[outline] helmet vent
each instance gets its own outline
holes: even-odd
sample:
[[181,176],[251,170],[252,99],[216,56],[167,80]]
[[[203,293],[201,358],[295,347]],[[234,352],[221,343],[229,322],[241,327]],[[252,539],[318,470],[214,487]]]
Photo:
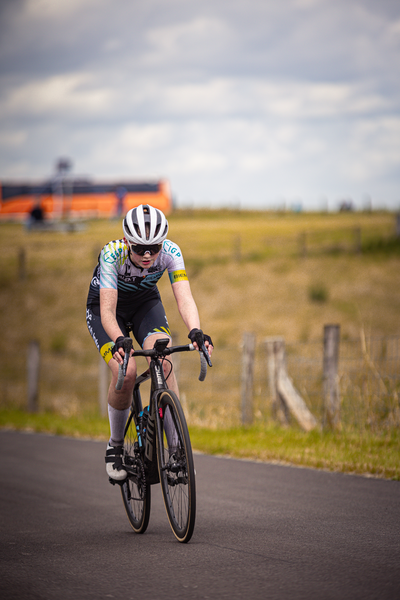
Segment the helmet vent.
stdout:
[[164,215],[160,210],[148,205],[141,205],[128,211],[123,222],[123,229],[126,238],[130,244],[134,243],[139,244],[147,243],[148,244],[157,244],[161,243],[166,239],[168,230],[168,223]]

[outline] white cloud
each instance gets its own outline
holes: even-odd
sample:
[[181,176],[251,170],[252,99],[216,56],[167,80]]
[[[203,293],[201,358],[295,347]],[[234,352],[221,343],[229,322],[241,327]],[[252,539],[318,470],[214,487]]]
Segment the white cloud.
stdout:
[[0,112],[7,117],[16,117],[22,113],[25,117],[34,116],[49,117],[54,116],[61,118],[74,114],[78,120],[84,116],[100,113],[104,114],[111,108],[112,90],[106,88],[100,89],[91,87],[91,74],[83,73],[59,75],[26,83],[9,90],[0,101]]
[[[203,56],[210,53],[210,48],[209,43],[210,39],[215,40],[219,40],[220,45],[226,42],[229,37],[229,30],[226,24],[219,19],[214,17],[207,17],[199,16],[190,20],[170,25],[157,26],[150,29],[146,37],[152,48],[153,60],[161,61],[174,60],[187,60],[188,56],[197,56],[200,51]],[[185,49],[185,55],[181,57],[182,49]]]
[[99,7],[99,0],[26,0],[24,13],[28,19],[36,19],[40,21],[44,19],[50,19],[59,21],[70,15],[77,14],[84,7],[90,7],[94,9]]
[[206,201],[240,197],[243,201],[262,202],[282,195],[315,199],[322,194],[363,193],[379,188],[397,203],[400,174],[394,175],[399,162],[400,38],[400,7],[387,0],[377,3],[370,0],[284,0],[279,3],[269,0],[225,0],[196,4],[183,0],[117,0],[15,0],[2,12],[0,44],[0,177],[48,175],[58,154],[71,156],[77,171],[97,177],[169,177],[176,195]]
[[388,32],[393,41],[399,43],[400,41],[400,19],[395,20],[395,21],[388,24]]
[[17,148],[22,146],[27,140],[27,135],[26,131],[22,130],[13,130],[8,132],[3,132],[0,138],[0,145],[4,148]]
[[[370,179],[372,174],[378,180],[388,172],[398,170],[400,165],[400,117],[396,117],[388,118],[384,117],[371,121],[362,120],[355,125],[351,145],[351,153],[354,158],[350,164],[346,166],[346,171],[345,175],[357,183],[361,183]],[[400,202],[400,191],[398,197]]]

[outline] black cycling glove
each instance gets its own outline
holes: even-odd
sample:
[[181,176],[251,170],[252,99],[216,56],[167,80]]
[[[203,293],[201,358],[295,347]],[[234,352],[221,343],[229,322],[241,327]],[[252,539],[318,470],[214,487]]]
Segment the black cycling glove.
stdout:
[[193,328],[188,335],[188,337],[192,343],[196,342],[199,348],[200,349],[203,343],[206,341],[211,345],[213,346],[212,342],[211,337],[203,333],[202,329]]
[[120,336],[116,339],[114,347],[112,349],[112,355],[113,355],[122,347],[125,351],[126,346],[127,348],[126,343],[131,346],[132,342],[132,338],[128,337]]

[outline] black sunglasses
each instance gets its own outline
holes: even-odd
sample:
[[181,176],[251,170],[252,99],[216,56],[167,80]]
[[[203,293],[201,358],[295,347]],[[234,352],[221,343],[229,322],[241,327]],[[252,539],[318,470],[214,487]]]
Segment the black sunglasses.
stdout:
[[130,247],[132,252],[133,252],[139,255],[140,256],[144,256],[148,251],[150,255],[154,255],[161,251],[161,247],[162,249],[162,244],[146,245],[141,245],[137,244],[139,245],[131,245]]

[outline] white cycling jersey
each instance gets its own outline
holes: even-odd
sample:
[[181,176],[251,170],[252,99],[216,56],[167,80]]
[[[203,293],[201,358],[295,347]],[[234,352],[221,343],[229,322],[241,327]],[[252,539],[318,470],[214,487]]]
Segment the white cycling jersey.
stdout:
[[120,305],[133,302],[155,288],[163,274],[167,269],[171,284],[187,279],[183,257],[178,245],[169,240],[164,241],[160,252],[150,269],[143,269],[134,265],[130,258],[129,247],[123,238],[109,242],[103,247],[91,282],[88,301],[98,303],[100,290],[105,288],[118,290],[118,301]]

